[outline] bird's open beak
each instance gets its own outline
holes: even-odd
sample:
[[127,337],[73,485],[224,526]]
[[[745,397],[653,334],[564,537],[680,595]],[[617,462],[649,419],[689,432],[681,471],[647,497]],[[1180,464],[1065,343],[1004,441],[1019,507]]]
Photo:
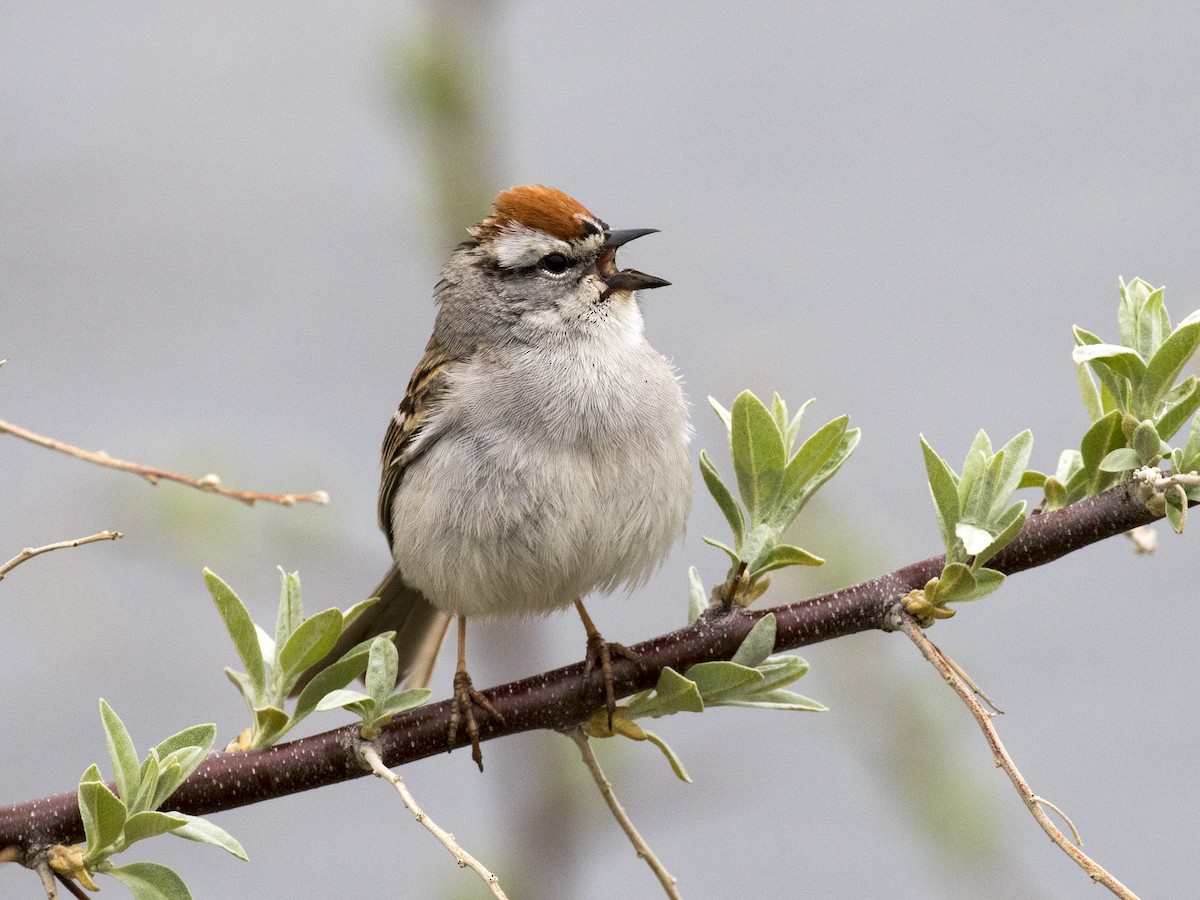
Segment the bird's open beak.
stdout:
[[615,261],[616,249],[637,238],[653,233],[657,233],[658,229],[628,229],[606,231],[604,246],[605,250],[597,264],[598,271],[606,286],[600,299],[604,299],[615,292],[627,292],[655,288],[670,285],[669,281],[631,269],[617,271]]

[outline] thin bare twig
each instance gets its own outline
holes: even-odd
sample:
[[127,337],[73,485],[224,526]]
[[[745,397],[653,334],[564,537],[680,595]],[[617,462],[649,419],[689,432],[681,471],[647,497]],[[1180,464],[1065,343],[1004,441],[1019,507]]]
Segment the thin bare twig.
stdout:
[[198,478],[114,458],[102,451],[91,451],[40,435],[0,419],[0,434],[6,433],[46,448],[58,451],[94,464],[136,474],[155,486],[160,480],[173,481],[190,486],[205,492],[217,494],[239,500],[249,505],[262,501],[290,507],[302,501],[324,505],[330,500],[325,490],[301,494],[290,493],[278,494],[238,490],[221,487],[219,476],[211,474]]
[[124,537],[123,533],[114,531],[104,531],[99,533],[77,539],[55,543],[35,548],[25,548],[19,554],[0,566],[0,582],[10,572],[20,564],[40,554],[56,550],[76,547],[84,544],[107,540],[115,540]]
[[565,732],[577,745],[584,761],[610,810],[626,834],[634,848],[638,857],[645,860],[660,882],[667,896],[673,900],[680,900],[681,896],[676,886],[677,880],[663,865],[639,833],[626,812],[616,797],[611,784],[607,779],[591,746],[589,739],[580,726]]
[[433,834],[454,857],[460,867],[469,868],[476,872],[499,900],[508,900],[499,883],[498,878],[458,844],[453,835],[436,824],[418,805],[399,774],[391,771],[384,764],[375,745],[365,741],[359,747],[359,753],[368,764],[375,775],[390,782],[401,796],[405,805],[414,815],[417,821]]
[[1057,845],[1083,869],[1093,881],[1107,887],[1113,894],[1126,900],[1137,900],[1137,896],[1106,870],[1085,854],[1051,820],[1041,807],[1048,806],[1060,814],[1070,827],[1077,841],[1079,837],[1074,825],[1058,807],[1034,794],[1004,747],[991,721],[991,716],[976,699],[969,686],[962,680],[940,652],[928,639],[919,624],[910,616],[902,613],[898,616],[900,629],[907,635],[967,706],[983,731],[995,758],[996,765],[1004,770],[1032,815],[1053,842]]

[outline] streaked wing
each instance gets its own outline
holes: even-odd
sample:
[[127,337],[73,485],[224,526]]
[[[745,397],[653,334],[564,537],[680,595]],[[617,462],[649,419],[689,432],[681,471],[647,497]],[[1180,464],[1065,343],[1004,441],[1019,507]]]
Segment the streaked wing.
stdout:
[[446,352],[432,339],[411,378],[406,393],[389,425],[383,441],[381,456],[382,474],[378,505],[379,525],[388,538],[389,549],[392,544],[392,503],[408,466],[432,442],[417,440],[423,426],[436,406],[445,384],[445,375],[461,358]]

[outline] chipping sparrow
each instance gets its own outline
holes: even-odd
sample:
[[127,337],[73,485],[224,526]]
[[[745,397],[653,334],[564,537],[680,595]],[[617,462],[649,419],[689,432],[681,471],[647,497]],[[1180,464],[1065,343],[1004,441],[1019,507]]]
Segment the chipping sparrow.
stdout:
[[663,279],[615,267],[616,248],[653,230],[614,231],[575,200],[553,188],[537,185],[512,188],[496,197],[492,215],[473,228],[445,266],[434,296],[440,307],[431,339],[384,438],[378,514],[396,563],[377,591],[380,601],[351,626],[327,661],[374,633],[395,628],[401,671],[412,682],[425,683],[451,617],[458,616],[458,658],[450,739],[464,718],[476,761],[482,769],[473,704],[496,712],[472,686],[464,663],[467,618],[535,615],[575,605],[589,636],[585,678],[596,663],[603,673],[610,719],[615,706],[609,651],[630,655],[626,648],[602,640],[580,601],[585,594],[643,583],[682,532],[691,498],[690,427],[678,378],[667,361],[646,340],[635,291],[668,285]]

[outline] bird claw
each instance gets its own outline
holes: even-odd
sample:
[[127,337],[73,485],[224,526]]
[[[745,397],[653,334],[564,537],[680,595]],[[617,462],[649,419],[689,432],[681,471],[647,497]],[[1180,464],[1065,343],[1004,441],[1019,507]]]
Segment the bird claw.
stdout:
[[465,720],[466,729],[472,748],[472,758],[482,774],[483,770],[482,754],[479,739],[479,729],[474,712],[474,706],[479,706],[500,721],[504,721],[503,717],[483,694],[474,688],[469,674],[464,670],[458,670],[454,676],[451,714],[447,737],[447,751],[453,749],[460,721]]
[[612,659],[613,654],[629,660],[636,660],[637,654],[624,645],[616,642],[606,642],[597,631],[588,634],[583,676],[585,690],[589,678],[594,668],[598,665],[602,676],[605,692],[608,721],[608,730],[612,730],[616,704]]

